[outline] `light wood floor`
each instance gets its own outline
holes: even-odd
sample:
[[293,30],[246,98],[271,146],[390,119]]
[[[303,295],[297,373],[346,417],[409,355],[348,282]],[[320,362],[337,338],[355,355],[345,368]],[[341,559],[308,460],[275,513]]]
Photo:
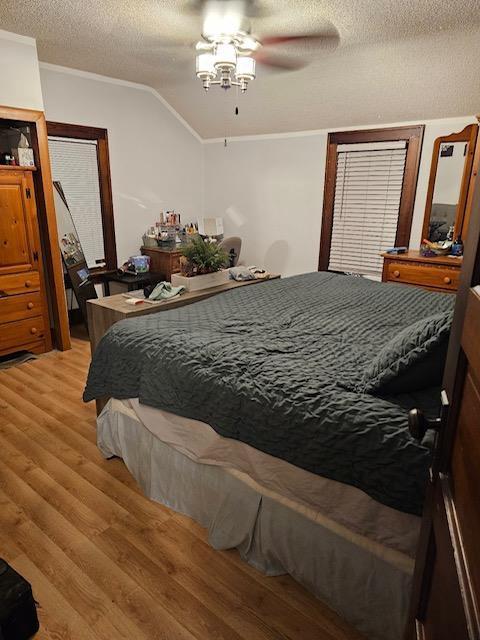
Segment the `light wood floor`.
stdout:
[[143,497],[121,460],[103,460],[95,445],[95,413],[93,403],[83,404],[81,394],[90,357],[88,342],[74,338],[72,352],[53,352],[33,361],[0,372],[0,554],[32,583],[42,625],[38,640],[118,640],[240,639],[357,640],[360,636],[288,576],[267,578],[241,561],[236,551],[217,552],[208,545],[204,531],[195,522]]

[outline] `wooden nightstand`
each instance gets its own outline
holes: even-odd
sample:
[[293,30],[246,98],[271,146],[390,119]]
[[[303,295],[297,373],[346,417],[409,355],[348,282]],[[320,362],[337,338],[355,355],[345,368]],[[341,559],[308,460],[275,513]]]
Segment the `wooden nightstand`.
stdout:
[[174,244],[165,244],[165,247],[149,247],[141,246],[141,252],[142,254],[150,257],[150,272],[160,275],[163,280],[170,281],[173,273],[180,273],[180,262],[181,252],[178,245]]
[[382,281],[387,282],[397,282],[424,287],[430,290],[453,293],[457,291],[462,263],[462,259],[449,256],[437,256],[430,258],[421,256],[419,251],[409,251],[403,254],[396,255],[388,254],[382,254],[384,261]]

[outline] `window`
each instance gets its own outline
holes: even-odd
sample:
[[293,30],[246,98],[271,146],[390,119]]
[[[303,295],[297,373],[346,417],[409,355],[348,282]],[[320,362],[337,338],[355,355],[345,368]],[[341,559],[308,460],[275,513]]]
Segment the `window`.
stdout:
[[49,148],[52,172],[52,179],[60,181],[83,248],[88,268],[103,267],[113,269],[117,267],[108,151],[107,131],[102,129],[57,123],[48,123]]
[[423,130],[423,126],[367,131],[335,133],[329,135],[319,265],[319,270],[345,271],[357,273],[377,279],[381,278],[383,260],[380,254],[391,246],[408,245],[413,211]]

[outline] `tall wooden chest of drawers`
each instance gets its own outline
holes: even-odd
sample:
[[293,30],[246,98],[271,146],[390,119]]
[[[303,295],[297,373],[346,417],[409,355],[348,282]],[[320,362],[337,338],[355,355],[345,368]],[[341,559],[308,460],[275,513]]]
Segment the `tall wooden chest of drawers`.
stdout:
[[23,350],[41,353],[51,349],[51,341],[48,309],[43,272],[40,238],[37,216],[32,170],[18,167],[0,167],[0,356]]

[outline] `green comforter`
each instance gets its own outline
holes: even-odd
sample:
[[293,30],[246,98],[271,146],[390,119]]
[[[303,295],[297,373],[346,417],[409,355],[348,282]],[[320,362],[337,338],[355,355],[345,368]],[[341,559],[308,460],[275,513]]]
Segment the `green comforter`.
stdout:
[[[443,340],[448,333],[453,297],[403,285],[378,283],[359,278],[319,272],[239,288],[192,305],[117,323],[103,337],[94,355],[83,400],[107,396],[123,399],[139,396],[140,402],[210,424],[221,436],[232,437],[311,472],[358,487],[377,500],[398,510],[420,514],[431,449],[413,440],[408,433],[405,395],[382,397],[364,383],[375,359],[378,378],[378,355],[392,339],[407,335],[417,322],[439,314]],[[403,362],[403,375],[408,377],[408,358],[396,359],[388,380],[397,375],[398,362]],[[423,337],[416,341],[412,358],[422,358]],[[424,343],[432,344],[437,339],[429,335]],[[430,325],[438,332],[437,320]],[[432,399],[433,390],[425,396]]]

